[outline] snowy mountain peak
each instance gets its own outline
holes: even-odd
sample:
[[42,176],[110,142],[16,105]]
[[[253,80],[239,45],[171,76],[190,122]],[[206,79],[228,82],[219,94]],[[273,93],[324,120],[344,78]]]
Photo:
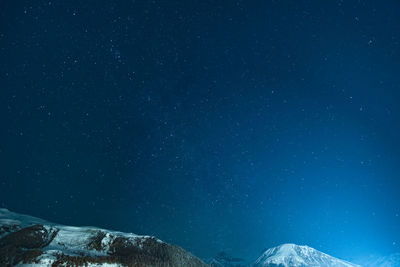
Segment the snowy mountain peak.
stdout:
[[360,266],[335,258],[310,247],[293,244],[284,244],[277,247],[271,248],[265,251],[256,261],[253,265],[253,267],[311,267],[324,267],[328,266],[335,267],[360,267]]

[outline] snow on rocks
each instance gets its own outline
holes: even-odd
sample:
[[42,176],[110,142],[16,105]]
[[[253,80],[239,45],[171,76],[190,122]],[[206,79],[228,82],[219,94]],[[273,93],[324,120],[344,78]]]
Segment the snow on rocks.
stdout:
[[79,227],[59,225],[37,218],[11,212],[5,209],[0,209],[0,262],[12,266],[30,266],[34,267],[45,266],[100,266],[104,267],[135,266],[186,266],[201,267],[207,265],[191,254],[176,246],[170,245],[150,236],[141,236],[130,233],[125,233],[92,227]]

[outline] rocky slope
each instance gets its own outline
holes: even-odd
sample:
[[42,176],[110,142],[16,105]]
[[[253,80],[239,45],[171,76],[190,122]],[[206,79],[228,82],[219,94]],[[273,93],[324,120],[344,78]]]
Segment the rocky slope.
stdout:
[[196,257],[179,247],[165,243],[153,237],[112,231],[91,227],[74,227],[59,225],[36,218],[11,212],[6,209],[0,209],[0,266],[30,266],[34,267],[45,266],[105,266],[109,267],[126,266],[175,266],[204,267],[208,266]]
[[285,244],[280,246],[266,250],[255,262],[252,266],[255,267],[329,267],[362,267],[330,256],[326,254],[307,246],[301,246],[293,244]]

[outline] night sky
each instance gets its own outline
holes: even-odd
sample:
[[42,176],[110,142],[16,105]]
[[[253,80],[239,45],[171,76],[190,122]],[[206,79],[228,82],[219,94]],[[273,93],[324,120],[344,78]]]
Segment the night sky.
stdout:
[[266,248],[285,243],[306,244],[330,254],[347,259],[400,251],[400,1],[210,1],[206,0],[112,1],[108,0],[50,1],[0,1],[0,207],[65,224],[94,226],[156,236],[161,239],[181,246],[202,258],[212,257],[221,250],[252,261]]

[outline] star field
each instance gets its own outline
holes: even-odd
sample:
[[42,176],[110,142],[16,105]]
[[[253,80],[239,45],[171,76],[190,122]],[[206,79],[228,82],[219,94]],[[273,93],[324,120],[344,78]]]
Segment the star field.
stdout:
[[65,224],[90,225],[155,236],[184,248],[203,258],[212,257],[221,250],[252,260],[265,248],[288,242],[308,245],[340,257],[349,259],[376,253],[399,252],[400,224],[400,144],[398,140],[400,132],[400,23],[398,2],[354,1],[187,1],[25,1],[3,1],[0,5],[0,120],[2,127],[0,134],[0,206]]

